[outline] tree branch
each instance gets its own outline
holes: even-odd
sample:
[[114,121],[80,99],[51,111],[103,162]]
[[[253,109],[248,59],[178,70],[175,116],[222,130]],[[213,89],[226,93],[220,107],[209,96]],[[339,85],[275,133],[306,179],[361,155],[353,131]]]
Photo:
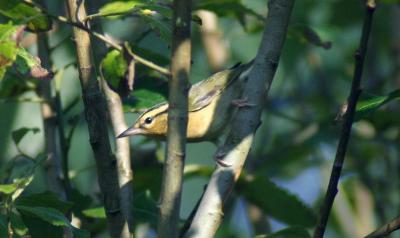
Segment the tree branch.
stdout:
[[254,62],[254,64],[248,76],[248,82],[245,87],[243,97],[247,99],[249,103],[256,106],[239,108],[231,124],[231,130],[224,145],[218,149],[217,153],[224,156],[223,162],[226,166],[218,165],[211,178],[199,207],[190,228],[184,237],[189,238],[195,237],[204,238],[210,238],[214,236],[223,218],[223,207],[230,194],[233,187],[239,177],[253,141],[254,135],[259,125],[264,102],[275,74],[286,35],[292,8],[295,0],[270,0],[268,3],[268,14],[261,44]]
[[[126,47],[120,45],[110,38],[105,36],[104,35],[92,30],[84,24],[82,19],[80,22],[71,21],[64,16],[60,16],[49,13],[48,11],[37,4],[29,0],[23,0],[24,2],[33,6],[40,10],[44,14],[50,17],[55,20],[78,28],[85,31],[100,40],[109,45],[113,48],[119,51],[128,50]],[[171,75],[169,70],[141,57],[130,51],[128,51],[129,55],[135,60],[140,63],[160,73],[166,75]]]
[[[88,126],[91,146],[95,157],[100,188],[103,195],[103,200],[111,236],[116,238],[125,237],[130,237],[128,227],[120,207],[120,197],[118,181],[118,177],[115,160],[112,155],[109,141],[106,118],[106,110],[104,97],[100,90],[93,68],[90,38],[88,32],[75,27],[73,33],[76,46],[78,60],[79,76],[82,89],[82,95],[84,103],[85,113]],[[70,17],[73,22],[79,22],[86,17],[86,11],[82,1],[78,0],[68,0],[66,1]]]
[[180,205],[182,185],[182,180],[186,148],[186,142],[188,99],[188,87],[191,56],[191,41],[190,37],[191,31],[191,0],[174,0],[173,5],[174,12],[173,19],[172,59],[171,66],[171,80],[169,84],[168,130],[167,137],[166,160],[164,165],[163,180],[160,197],[160,209],[158,227],[158,236],[161,238],[175,238],[179,237],[179,231],[178,227],[179,223]]
[[381,238],[386,237],[391,233],[399,229],[400,229],[400,217],[394,219],[388,223],[382,226],[375,231],[364,237],[366,238]]
[[371,0],[366,1],[366,13],[364,19],[362,34],[358,50],[355,53],[355,64],[356,62],[350,94],[347,101],[347,109],[345,113],[340,137],[339,141],[328,187],[326,193],[324,201],[322,205],[316,228],[314,234],[313,238],[322,238],[324,234],[331,209],[336,195],[338,191],[337,187],[340,177],[351,132],[352,125],[354,120],[354,116],[357,103],[361,90],[360,88],[363,68],[368,42],[369,36],[371,29],[373,15],[375,8],[375,1]]

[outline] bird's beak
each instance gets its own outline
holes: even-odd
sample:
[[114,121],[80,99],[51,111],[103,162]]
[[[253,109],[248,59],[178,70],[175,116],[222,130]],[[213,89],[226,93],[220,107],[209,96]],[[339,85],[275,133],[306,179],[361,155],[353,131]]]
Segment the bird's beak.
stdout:
[[124,137],[136,135],[143,134],[144,130],[141,128],[129,127],[131,128],[129,128],[117,136],[117,138],[122,138]]

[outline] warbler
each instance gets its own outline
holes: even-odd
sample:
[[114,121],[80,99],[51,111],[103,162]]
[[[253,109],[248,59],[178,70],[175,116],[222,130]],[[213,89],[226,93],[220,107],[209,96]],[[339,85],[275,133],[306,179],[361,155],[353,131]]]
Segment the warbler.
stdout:
[[[218,72],[203,80],[191,86],[188,93],[188,111],[187,142],[194,142],[209,141],[217,143],[221,137],[237,107],[250,106],[246,98],[241,98],[243,89],[246,82],[248,74],[252,66],[252,61],[246,64],[237,64],[229,69]],[[152,107],[141,114],[133,125],[116,137],[119,138],[135,135],[142,135],[157,139],[166,140],[168,125],[167,121],[169,104],[167,102],[163,102]]]

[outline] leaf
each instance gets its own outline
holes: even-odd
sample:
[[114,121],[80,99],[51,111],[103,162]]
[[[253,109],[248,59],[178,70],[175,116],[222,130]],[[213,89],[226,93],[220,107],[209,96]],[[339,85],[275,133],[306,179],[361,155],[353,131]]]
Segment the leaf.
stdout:
[[84,210],[82,212],[84,215],[90,218],[106,218],[106,215],[104,207],[95,207],[97,208],[92,208]]
[[268,235],[259,235],[254,238],[311,238],[311,237],[308,232],[304,227],[296,226],[292,227],[289,227],[276,232]]
[[20,216],[14,212],[12,212],[10,216],[10,219],[13,231],[18,235],[21,236],[23,236],[27,234],[28,230]]
[[64,214],[57,210],[53,208],[45,207],[33,207],[18,205],[16,207],[18,211],[28,213],[41,219],[54,226],[62,226],[69,227],[71,226],[68,220],[64,215]]
[[12,137],[14,142],[18,147],[18,145],[25,135],[29,132],[33,132],[35,134],[39,132],[40,130],[41,129],[34,127],[36,128],[30,128],[24,127],[19,129],[18,129],[12,132]]
[[41,11],[37,8],[29,5],[25,3],[20,0],[0,0],[0,14],[1,14],[14,20],[15,22],[25,24],[27,25],[27,29],[34,32],[41,32],[50,30],[52,24],[51,19],[47,16],[41,13]]
[[170,44],[172,40],[172,30],[170,26],[170,21],[163,21],[163,19],[154,15],[152,15],[142,14],[143,19],[148,23],[152,30],[156,32],[157,35],[161,37],[167,44]]
[[0,236],[1,238],[6,237],[8,237],[8,234],[7,229],[8,231],[7,224],[7,217],[4,215],[0,213]]
[[54,75],[52,72],[46,69],[41,66],[41,62],[39,58],[32,55],[25,49],[21,47],[19,47],[17,51],[17,56],[15,61],[15,65],[18,72],[22,74],[23,77],[29,77],[39,79],[47,79],[45,80],[51,79]]
[[394,100],[396,100],[400,99],[400,88],[389,93],[388,95],[384,96],[374,96],[362,95],[366,98],[361,100],[357,103],[356,113],[356,117],[358,118],[362,117],[367,114],[375,111],[384,105]]
[[119,88],[120,83],[123,79],[127,70],[128,65],[125,59],[121,53],[122,52],[120,52],[116,50],[112,50],[106,55],[101,64],[103,70],[103,74],[105,78],[108,83],[114,90]]
[[253,180],[243,179],[239,179],[237,187],[238,191],[250,202],[258,206],[271,216],[281,221],[290,225],[298,225],[308,227],[310,227],[314,225],[316,221],[313,211],[294,195],[276,185],[265,176],[256,176]]
[[35,165],[30,172],[29,170],[28,173],[30,173],[30,175],[22,178],[16,179],[14,179],[14,183],[18,184],[17,185],[17,189],[14,192],[12,196],[12,200],[15,201],[22,193],[25,189],[32,181],[34,176],[33,176]]
[[331,41],[326,41],[322,40],[318,33],[315,30],[308,26],[301,25],[297,25],[292,27],[291,26],[290,33],[296,36],[301,40],[299,41],[305,41],[313,45],[324,48],[325,49],[329,49],[333,46]]
[[12,194],[17,188],[17,184],[13,183],[14,184],[4,184],[0,185],[0,192],[3,193],[8,194]]
[[3,79],[4,75],[6,71],[7,67],[11,66],[15,60],[17,56],[17,46],[16,42],[12,39],[12,37],[17,31],[17,26],[15,26],[10,23],[6,24],[0,24],[0,80]]
[[[99,9],[99,13],[95,15],[98,15],[100,16],[124,14],[130,11],[136,6],[142,3],[142,1],[138,1],[132,0],[130,1],[115,1],[106,4]],[[111,16],[111,18],[116,18],[119,16]]]
[[16,204],[16,205],[34,207],[48,207],[56,209],[64,213],[68,212],[72,207],[73,204],[71,202],[67,202],[63,201],[59,198],[59,196],[52,192],[47,191],[45,192],[39,193],[21,196],[21,197],[17,199]]
[[241,0],[221,0],[217,1],[213,0],[201,0],[194,8],[196,11],[201,9],[211,11],[215,13],[220,17],[229,16],[233,16],[237,18],[240,23],[244,26],[246,25],[245,16],[248,15],[253,16],[262,21],[264,21],[264,17],[244,5]]

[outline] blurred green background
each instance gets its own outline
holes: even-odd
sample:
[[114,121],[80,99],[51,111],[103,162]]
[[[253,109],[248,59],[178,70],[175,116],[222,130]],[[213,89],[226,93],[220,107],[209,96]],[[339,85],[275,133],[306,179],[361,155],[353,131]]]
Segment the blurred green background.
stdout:
[[[239,185],[228,202],[223,225],[219,230],[217,237],[243,238],[273,232],[289,226],[300,226],[312,232],[327,185],[340,131],[340,123],[334,120],[349,92],[354,66],[354,53],[359,43],[364,13],[363,1],[355,0],[297,0],[294,7],[286,41],[278,70],[268,96],[261,127],[257,130],[257,137],[246,164],[245,174],[267,179],[263,183],[251,185],[257,189],[246,189],[246,184]],[[395,1],[379,1],[374,19],[363,76],[361,101],[368,105],[394,92],[394,96],[386,102],[357,113],[357,120],[354,125],[339,190],[330,218],[326,237],[363,237],[381,225],[398,216],[400,211],[399,174],[400,169],[399,150],[400,139],[398,93],[400,82],[400,4]],[[202,26],[193,22],[192,33],[193,53],[190,79],[192,83],[206,78],[218,69],[230,67],[237,62],[247,62],[256,56],[261,38],[264,22],[260,18],[268,13],[266,1],[245,0],[241,1],[199,1],[194,1],[194,6],[216,13],[219,39],[225,57],[218,66],[212,66],[204,44]],[[84,209],[101,206],[93,156],[89,142],[87,127],[83,114],[83,105],[70,26],[55,22],[53,30],[48,34],[54,71],[64,68],[61,81],[61,100],[64,108],[79,98],[79,103],[66,113],[63,119],[67,132],[71,127],[70,118],[78,118],[79,122],[72,137],[68,156],[69,172],[73,185],[81,195],[88,195],[91,201]],[[31,90],[20,94],[10,94],[3,79],[0,83],[0,167],[4,168],[19,152],[12,139],[12,132],[22,127],[39,128],[39,133],[28,133],[22,140],[19,146],[25,154],[35,157],[44,151],[43,121],[41,117],[39,104],[31,101],[19,102],[16,98],[37,98],[35,92]],[[134,176],[134,196],[138,206],[137,237],[154,237],[154,208],[157,198],[162,175],[161,161],[164,155],[164,144],[139,137],[131,138],[132,157]],[[116,39],[129,42],[134,50],[143,57],[167,66],[170,55],[169,42],[139,16],[125,17],[116,19],[101,18],[104,32]],[[217,149],[212,143],[188,144],[186,166],[196,172],[184,179],[181,218],[186,219],[192,210],[207,183],[208,171],[214,167],[213,153]],[[143,66],[137,65],[135,83],[138,88],[138,95],[131,96],[139,101],[149,99],[150,104],[161,98],[160,89],[151,88],[145,81],[163,77],[153,74]],[[24,194],[29,194],[47,191],[50,185],[46,179],[46,166],[37,168],[32,183],[25,189]],[[94,219],[82,216],[86,220],[82,228],[102,237],[107,237],[103,218]],[[37,51],[34,34],[26,32],[22,43],[34,56]],[[64,3],[57,1],[46,1],[48,11],[54,14],[65,15]],[[92,1],[92,13],[111,1]],[[125,113],[127,123],[132,124],[139,113]],[[130,110],[138,110],[138,103],[127,100],[125,107]],[[14,176],[25,169],[22,162],[16,164],[13,169]],[[13,178],[3,176],[1,183],[9,183]],[[5,23],[11,20],[2,16],[0,22]],[[143,93],[146,88],[157,95]],[[400,237],[396,232],[389,237]],[[19,78],[7,80],[24,80]]]

